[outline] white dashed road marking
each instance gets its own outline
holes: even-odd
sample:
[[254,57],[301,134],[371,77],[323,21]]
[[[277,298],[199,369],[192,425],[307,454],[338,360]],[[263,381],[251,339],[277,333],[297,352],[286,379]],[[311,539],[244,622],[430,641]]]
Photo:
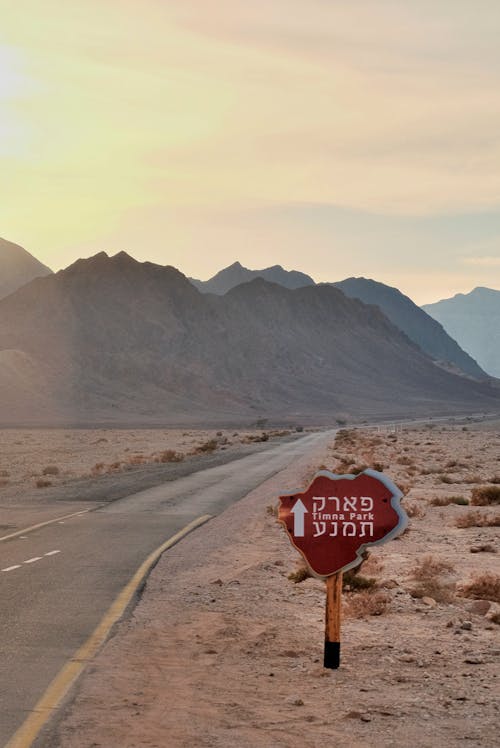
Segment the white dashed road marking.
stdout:
[[[46,556],[53,556],[62,552],[59,550],[54,550],[44,553],[44,556],[34,557],[29,559],[22,562],[24,564],[31,564],[37,561],[41,560]],[[3,572],[8,572],[17,569],[21,568],[22,564],[16,564],[11,566],[3,568],[0,571]]]

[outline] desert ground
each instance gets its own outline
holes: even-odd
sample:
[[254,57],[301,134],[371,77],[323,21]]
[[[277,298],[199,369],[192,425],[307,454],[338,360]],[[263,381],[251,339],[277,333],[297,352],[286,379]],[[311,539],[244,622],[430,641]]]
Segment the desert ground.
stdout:
[[[255,748],[320,746],[381,747],[492,746],[498,745],[500,581],[498,554],[499,505],[482,503],[481,486],[500,487],[500,430],[492,423],[489,427],[449,426],[341,431],[325,453],[300,460],[284,473],[278,474],[162,556],[133,611],[123,620],[80,681],[58,720],[36,745],[67,748],[159,748],[203,746]],[[402,488],[411,525],[402,537],[374,550],[344,591],[342,663],[337,672],[322,668],[324,601],[324,582],[306,576],[302,562],[275,519],[278,494],[308,483],[316,470],[325,466],[338,472],[371,466],[383,470]]]
[[169,480],[173,480],[196,470],[225,462],[287,439],[296,438],[299,434],[293,429],[228,429],[224,430],[126,429],[57,429],[0,429],[0,535],[68,513],[94,508],[98,503],[104,503]]

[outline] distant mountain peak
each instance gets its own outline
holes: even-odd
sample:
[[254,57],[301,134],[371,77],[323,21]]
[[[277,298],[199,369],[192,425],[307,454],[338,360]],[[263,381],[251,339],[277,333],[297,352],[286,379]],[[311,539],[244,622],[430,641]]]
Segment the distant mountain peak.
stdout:
[[15,291],[22,286],[38,277],[46,276],[52,274],[52,270],[40,262],[32,255],[19,245],[2,238],[0,238],[0,299]]
[[238,260],[220,271],[207,281],[202,281],[192,278],[188,279],[203,293],[213,293],[219,295],[223,295],[233,288],[243,283],[247,283],[256,278],[262,278],[270,282],[292,289],[298,288],[309,285],[315,285],[313,280],[310,276],[295,270],[287,271],[280,265],[275,265],[259,270],[252,270],[245,267]]
[[364,303],[378,306],[387,317],[415,343],[436,361],[448,363],[469,375],[478,378],[485,378],[486,374],[472,357],[462,349],[458,343],[447,333],[443,327],[424,310],[420,308],[408,297],[396,288],[368,278],[358,277],[352,277],[333,284],[350,297],[357,298]]
[[500,378],[500,290],[479,286],[466,294],[460,293],[450,298],[431,304],[424,305],[423,309],[443,326],[460,344],[467,351],[476,358],[480,365],[491,375]]

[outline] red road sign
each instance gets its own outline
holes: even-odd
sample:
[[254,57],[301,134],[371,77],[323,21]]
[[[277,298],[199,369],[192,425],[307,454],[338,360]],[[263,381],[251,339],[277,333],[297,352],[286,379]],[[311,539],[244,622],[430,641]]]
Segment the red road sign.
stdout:
[[318,472],[307,489],[280,496],[279,520],[283,523],[292,543],[303,556],[316,576],[327,577],[341,570],[346,570],[360,564],[362,552],[368,547],[381,544],[401,533],[407,525],[407,517],[400,505],[401,491],[382,473],[369,469],[357,475],[336,475],[326,470]]

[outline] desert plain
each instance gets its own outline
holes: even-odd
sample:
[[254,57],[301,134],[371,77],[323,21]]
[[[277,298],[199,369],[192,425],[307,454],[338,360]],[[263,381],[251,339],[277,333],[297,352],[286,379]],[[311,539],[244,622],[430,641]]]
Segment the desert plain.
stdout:
[[[337,746],[403,747],[470,746],[485,748],[497,746],[499,717],[500,605],[500,571],[498,559],[499,508],[495,490],[500,485],[500,423],[411,426],[342,430],[323,453],[310,454],[266,482],[164,554],[150,576],[137,604],[122,620],[36,744],[53,748],[114,748],[211,746],[255,748]],[[401,487],[411,524],[401,537],[373,550],[358,572],[345,580],[342,629],[342,663],[337,672],[322,668],[325,582],[308,576],[300,556],[289,544],[276,518],[277,496],[288,489],[306,485],[317,470],[326,467],[336,472],[356,471],[370,466],[383,471]],[[133,435],[88,434],[86,447],[65,464],[64,471],[74,471],[76,484],[94,486],[108,477],[91,474],[97,463],[111,464],[128,455],[148,455],[147,463],[122,472],[157,470],[156,457],[167,449],[187,452],[223,435],[189,432],[166,435],[146,432]],[[49,445],[36,464],[11,461],[12,486],[31,470],[30,491],[40,496],[55,487],[31,488],[46,464],[55,463]],[[212,450],[249,448],[238,439],[237,445],[220,444]],[[22,504],[22,485],[12,507]],[[71,476],[53,476],[71,486]],[[2,458],[9,445],[2,433]],[[482,500],[484,486],[494,498]]]

